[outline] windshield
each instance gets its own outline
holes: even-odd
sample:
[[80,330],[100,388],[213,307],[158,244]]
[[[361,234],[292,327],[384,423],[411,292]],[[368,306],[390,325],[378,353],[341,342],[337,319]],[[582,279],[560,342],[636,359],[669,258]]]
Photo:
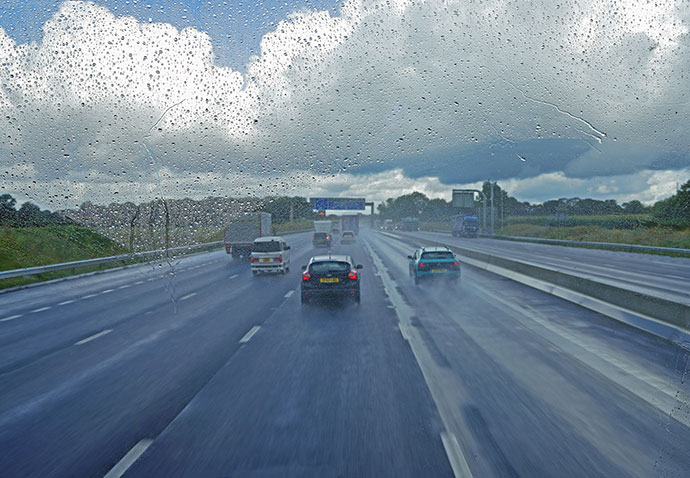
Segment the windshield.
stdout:
[[259,242],[254,242],[253,247],[253,252],[263,253],[270,252],[277,252],[281,251],[281,246],[280,242],[274,241],[261,241]]
[[684,477],[690,470],[690,0],[4,0],[0,9],[0,477],[523,477]]

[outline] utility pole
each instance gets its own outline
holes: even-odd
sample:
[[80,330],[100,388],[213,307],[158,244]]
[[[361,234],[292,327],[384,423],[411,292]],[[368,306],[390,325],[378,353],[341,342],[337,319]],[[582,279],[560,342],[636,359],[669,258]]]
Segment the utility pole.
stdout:
[[494,234],[495,218],[494,197],[494,190],[495,182],[491,183],[489,179],[489,181],[491,186],[490,197],[491,216],[490,217],[491,221],[490,234]]
[[290,206],[290,210],[289,219],[291,223],[294,219],[294,206],[291,202]]

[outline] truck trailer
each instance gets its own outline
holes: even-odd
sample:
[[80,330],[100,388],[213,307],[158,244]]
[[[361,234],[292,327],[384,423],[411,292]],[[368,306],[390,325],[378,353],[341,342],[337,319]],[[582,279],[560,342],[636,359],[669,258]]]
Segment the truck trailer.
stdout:
[[224,245],[227,254],[231,254],[234,259],[249,260],[254,240],[260,237],[270,236],[272,233],[272,218],[270,213],[262,212],[258,212],[231,218],[224,234]]

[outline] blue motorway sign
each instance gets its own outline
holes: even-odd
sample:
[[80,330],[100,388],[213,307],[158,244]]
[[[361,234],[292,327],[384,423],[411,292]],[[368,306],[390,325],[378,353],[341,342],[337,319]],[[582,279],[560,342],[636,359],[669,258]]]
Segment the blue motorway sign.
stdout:
[[314,210],[365,210],[365,198],[310,198],[310,201]]

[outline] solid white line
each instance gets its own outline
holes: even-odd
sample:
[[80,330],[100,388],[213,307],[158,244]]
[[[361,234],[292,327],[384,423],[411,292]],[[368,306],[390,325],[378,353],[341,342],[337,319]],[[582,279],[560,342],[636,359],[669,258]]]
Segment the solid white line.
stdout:
[[235,274],[229,277],[231,279],[237,278],[239,275],[237,274]]
[[91,294],[81,297],[81,299],[85,299],[94,297],[98,295],[99,294]]
[[0,318],[0,322],[3,322],[13,320],[19,318],[23,316],[23,314],[20,314],[11,316],[1,319]]
[[284,298],[288,298],[293,295],[295,291],[293,290],[291,290],[287,292],[284,296]]
[[40,312],[51,309],[51,307],[48,306],[40,308],[30,311],[30,313],[35,313]]
[[99,294],[105,294],[110,293],[114,291],[114,289],[108,289],[103,291]]
[[452,468],[454,474],[456,478],[465,477],[472,477],[472,474],[462,452],[455,435],[444,430],[441,434],[442,443]]
[[68,300],[58,303],[59,306],[66,305],[72,303],[73,303],[77,300],[75,299],[71,299],[69,300]]
[[107,329],[100,332],[81,340],[75,343],[75,345],[81,345],[96,339],[109,333],[112,332],[112,329]]
[[184,296],[179,299],[180,301],[185,300],[194,296],[198,293],[194,292],[189,294],[188,294]]
[[248,331],[242,339],[240,339],[239,343],[242,344],[246,343],[257,333],[260,328],[260,326],[254,326]]
[[131,466],[148,448],[153,443],[153,439],[142,439],[109,471],[103,478],[121,478]]

